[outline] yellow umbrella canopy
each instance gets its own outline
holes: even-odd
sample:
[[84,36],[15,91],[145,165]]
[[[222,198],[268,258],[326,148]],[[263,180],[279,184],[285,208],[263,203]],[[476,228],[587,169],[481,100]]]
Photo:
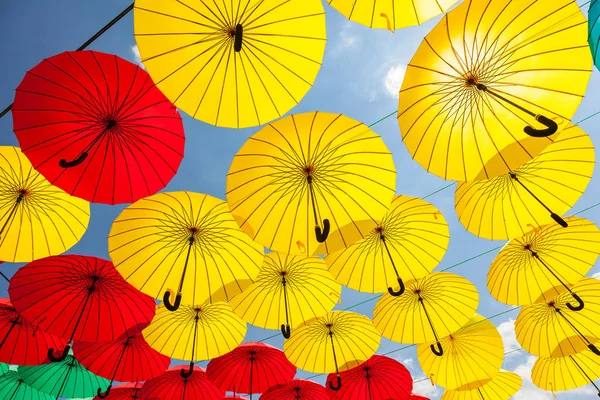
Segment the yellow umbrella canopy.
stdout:
[[333,309],[341,295],[341,286],[327,270],[323,259],[316,257],[306,257],[289,255],[273,252],[266,255],[259,274],[254,283],[232,299],[229,303],[235,313],[248,323],[265,329],[281,329],[285,338],[290,338],[290,329],[307,320],[324,315]]
[[[409,280],[422,278],[433,270],[441,261],[447,249],[449,238],[449,229],[443,214],[433,205],[421,199],[401,195],[395,197],[389,211],[379,224],[371,224],[371,230],[363,239],[347,248],[328,255],[325,259],[330,271],[338,281],[355,290],[373,293],[388,291],[391,295],[401,295],[404,290],[404,283],[402,277]],[[400,285],[399,291],[393,289]]]
[[476,314],[464,327],[451,335],[440,340],[442,346],[445,350],[443,356],[437,356],[430,351],[428,344],[421,344],[417,346],[417,356],[422,369],[432,382],[450,390],[457,389],[469,384],[473,387],[482,386],[497,376],[504,358],[504,349],[501,336],[493,324],[482,316]]
[[588,384],[592,384],[600,397],[600,388],[593,382],[600,377],[600,358],[589,350],[586,349],[576,354],[564,357],[556,358],[538,358],[532,367],[531,377],[534,384],[544,390],[553,391],[551,392],[569,390],[584,386]]
[[191,376],[196,361],[207,360],[218,357],[235,349],[243,340],[247,331],[246,323],[237,316],[226,302],[218,302],[211,304],[194,305],[190,306],[185,305],[173,312],[167,309],[164,304],[159,305],[151,324],[142,331],[143,336],[150,346],[162,354],[177,359],[191,361],[189,370],[182,369],[181,374],[183,378]]
[[[108,239],[109,254],[116,268],[127,281],[141,291],[157,299],[162,299],[167,309],[174,311],[182,304],[193,305],[228,300],[250,285],[258,274],[263,258],[263,248],[248,237],[238,226],[224,201],[204,194],[183,191],[160,193],[140,200],[125,208],[112,225]],[[170,299],[172,290],[177,290],[174,303]]]
[[419,25],[430,19],[435,17],[443,13],[459,0],[390,0],[385,2],[374,0],[327,0],[330,5],[349,19],[353,21],[371,28],[387,29],[391,31],[410,26]]
[[595,152],[590,136],[576,125],[571,125],[564,129],[558,138],[538,155],[523,165],[507,173],[491,179],[458,184],[455,194],[455,207],[459,220],[468,231],[480,237],[493,240],[506,240],[521,236],[535,227],[552,223],[567,224],[561,216],[568,212],[584,192],[592,177],[595,164]]
[[570,121],[584,95],[591,72],[592,62],[587,43],[586,19],[574,0],[520,0],[492,0],[488,1],[466,0],[446,15],[425,38],[408,66],[400,92],[398,118],[403,140],[411,156],[428,171],[445,179],[463,181],[487,179],[510,172],[541,152]]
[[143,64],[158,87],[174,104],[192,117],[217,126],[237,128],[258,126],[282,116],[299,102],[311,87],[321,66],[326,40],[325,14],[320,0],[240,0],[207,2],[192,0],[136,0],[134,10],[134,34]]
[[284,344],[284,351],[289,361],[296,366],[307,371],[321,374],[326,373],[337,372],[337,383],[328,382],[331,390],[339,390],[342,384],[339,372],[343,370],[350,369],[364,362],[374,355],[379,346],[381,337],[368,317],[356,313],[343,311],[333,311],[322,317],[318,317],[306,322],[306,324],[293,330],[291,337]]
[[[232,213],[244,231],[257,242],[272,250],[287,254],[311,256],[315,254],[320,243],[325,253],[341,249],[363,238],[365,234],[357,223],[349,228],[354,221],[372,221],[375,225],[388,210],[395,192],[396,174],[392,156],[381,138],[363,124],[340,114],[311,112],[289,116],[268,125],[249,138],[234,158],[227,177],[226,194]],[[347,226],[342,235],[335,235],[335,240],[327,240],[329,233]]]
[[465,278],[450,273],[436,272],[428,275],[421,279],[409,282],[404,293],[399,296],[384,294],[376,304],[373,314],[373,323],[383,336],[395,342],[412,344],[436,342],[430,346],[432,352],[437,356],[442,356],[447,349],[443,347],[441,338],[460,330],[474,315],[478,307],[479,297],[475,286]]
[[54,186],[36,171],[18,147],[8,146],[0,146],[0,260],[10,262],[28,262],[65,252],[79,241],[87,229],[90,216],[90,206],[87,201],[71,196],[62,190]]
[[468,384],[455,390],[446,390],[442,395],[441,400],[479,400],[483,399],[488,400],[509,400],[519,391],[522,385],[522,378],[517,374],[510,372],[501,370],[494,378],[480,386],[476,387],[472,384]]
[[528,306],[524,306],[520,312],[515,324],[516,337],[523,349],[537,356],[550,358],[563,357],[575,354],[587,347],[596,355],[600,355],[600,350],[594,345],[600,338],[600,280],[589,278],[584,278],[571,287],[572,292],[577,294],[585,306],[581,311],[574,311],[566,305],[573,300],[571,293],[566,291],[550,300],[544,301],[543,295],[541,301]]
[[541,301],[549,301],[566,291],[574,298],[565,304],[572,310],[584,308],[583,302],[569,286],[583,278],[594,265],[600,253],[600,232],[594,223],[585,219],[576,217],[566,217],[568,227],[564,228],[556,224],[546,225],[532,230],[521,237],[509,241],[492,262],[487,279],[487,286],[492,296],[502,303],[519,306]]

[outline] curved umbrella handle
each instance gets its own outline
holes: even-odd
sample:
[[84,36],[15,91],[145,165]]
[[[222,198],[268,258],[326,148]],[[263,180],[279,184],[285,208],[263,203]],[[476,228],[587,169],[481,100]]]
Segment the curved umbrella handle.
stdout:
[[110,393],[112,385],[109,385],[104,393],[102,392],[101,388],[98,388],[97,391],[97,397],[104,399],[108,397]]
[[588,347],[595,355],[600,356],[600,350],[593,344],[589,344]]
[[551,218],[561,226],[565,228],[568,227],[568,224],[563,218],[558,215],[554,213],[551,213]]
[[323,222],[323,230],[321,230],[320,226],[315,226],[315,231],[316,237],[318,242],[321,243],[325,242],[328,237],[330,230],[330,223],[328,219],[324,219]]
[[335,386],[332,381],[329,381],[328,384],[330,389],[334,391],[338,391],[341,389],[342,385],[341,379],[340,375],[337,375],[337,383]]
[[179,307],[181,303],[181,293],[177,293],[174,304],[171,304],[169,299],[171,294],[168,290],[164,294],[163,298],[163,302],[166,308],[170,311],[176,311]]
[[60,362],[64,360],[65,360],[68,355],[71,345],[66,345],[61,355],[55,356],[54,352],[54,348],[49,348],[48,351],[47,355],[49,360],[53,362]]
[[566,302],[566,306],[572,311],[581,311],[584,307],[584,303],[582,299],[575,293],[571,293],[572,297],[579,303],[575,306],[571,305],[573,304],[567,303]]
[[192,375],[193,371],[194,363],[190,361],[190,365],[189,370],[186,371],[186,370],[182,368],[180,371],[180,376],[185,379],[189,378]]
[[395,296],[396,297],[402,295],[405,291],[405,286],[402,279],[398,277],[398,282],[400,287],[398,291],[394,291],[392,287],[388,287],[388,292],[391,296]]
[[283,335],[285,339],[289,339],[291,335],[291,330],[289,325],[285,325],[283,324],[281,325],[281,329],[282,335]]
[[530,136],[538,138],[542,138],[547,137],[555,133],[558,129],[557,123],[550,119],[542,115],[537,115],[535,119],[546,127],[546,129],[536,129],[530,126],[524,127],[524,132]]
[[65,159],[61,159],[59,162],[59,166],[63,168],[67,168],[74,167],[79,165],[88,157],[88,153],[84,150],[79,157],[72,161],[66,161]]
[[242,47],[243,32],[243,28],[241,24],[237,24],[235,29],[234,40],[234,51],[236,52],[240,52]]
[[441,344],[439,341],[435,344],[437,345],[430,345],[431,351],[437,356],[442,356],[443,354],[443,349]]

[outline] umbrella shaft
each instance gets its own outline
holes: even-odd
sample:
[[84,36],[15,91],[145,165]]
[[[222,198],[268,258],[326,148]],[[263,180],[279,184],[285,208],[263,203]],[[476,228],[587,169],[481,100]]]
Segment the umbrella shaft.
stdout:
[[284,299],[284,303],[286,319],[286,325],[289,326],[289,321],[288,306],[287,293],[287,289],[285,277],[283,277],[282,280],[283,289]]
[[566,288],[567,291],[572,294],[573,293],[571,289],[564,283],[552,269],[541,259],[537,253],[530,249],[529,250],[536,259],[551,273],[553,277],[558,280],[561,285]]
[[88,289],[88,293],[85,300],[72,332],[68,343],[72,343],[73,340],[77,329],[80,323],[92,293],[95,285],[95,281],[90,289]]
[[12,221],[12,219],[13,219],[17,209],[23,198],[23,197],[22,193],[17,199],[10,211],[4,214],[6,216],[8,213],[8,216],[1,229],[0,230],[0,240],[2,237],[2,235],[7,227]]
[[545,203],[540,200],[530,189],[521,182],[515,174],[511,173],[510,177],[514,180],[528,192],[537,202],[545,208],[548,212],[553,213],[553,212],[549,207],[545,205]]
[[307,180],[308,180],[309,191],[314,218],[315,224],[315,226],[320,226],[319,221],[317,214],[316,204],[314,192],[312,184],[312,178],[310,175]]
[[65,376],[57,393],[57,395],[56,400],[59,400],[61,393],[65,386],[71,372],[73,368],[73,366],[74,365],[70,364],[66,375]]
[[580,332],[578,328],[576,328],[572,322],[562,313],[560,309],[556,308],[556,306],[554,306],[554,307],[556,311],[568,324],[571,328],[577,332],[577,333],[588,345],[592,343]]
[[526,113],[531,116],[536,117],[536,114],[525,108],[517,104],[503,96],[493,91],[488,87],[484,85],[480,84],[476,86],[478,89],[483,91],[495,97],[496,98],[501,100]]
[[17,393],[19,388],[23,382],[20,379],[15,389],[11,395],[11,398],[10,396],[9,400],[13,400],[13,399]]
[[254,358],[253,355],[250,359],[250,373],[249,390],[250,400],[252,400],[253,390],[253,366]]
[[419,294],[419,302],[421,305],[426,316],[428,322],[432,331],[437,342],[439,342],[439,339],[433,325],[430,317],[426,308],[423,300],[421,296]]
[[0,344],[0,349],[1,349],[10,335],[16,324],[16,323],[14,320],[11,324],[11,326]]
[[395,272],[397,278],[400,279],[400,277],[396,266],[390,250],[389,249],[384,235],[382,234],[381,233],[380,238],[383,243],[387,253],[390,261],[392,265]]
[[178,293],[181,293],[183,288],[184,281],[186,273],[190,255],[192,247],[194,243],[194,239],[192,236],[189,241],[188,249],[184,266],[179,286]]
[[573,362],[584,376],[588,379],[591,384],[600,392],[600,388],[595,384],[593,379],[590,378],[590,377],[583,369],[579,364],[573,357],[574,356],[569,356]]
[[331,345],[333,354],[334,362],[337,376],[339,377],[339,372],[337,359],[334,342],[333,337],[333,332],[331,331],[331,327],[329,327],[329,336],[331,341]]

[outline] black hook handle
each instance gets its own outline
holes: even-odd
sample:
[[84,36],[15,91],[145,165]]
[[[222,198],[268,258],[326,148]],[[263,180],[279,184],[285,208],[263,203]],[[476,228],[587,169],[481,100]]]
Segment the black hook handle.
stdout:
[[166,291],[164,294],[163,298],[163,302],[165,306],[168,310],[172,312],[177,310],[179,307],[181,303],[181,293],[177,293],[174,304],[171,304],[169,298],[170,300],[170,292]]
[[329,381],[328,384],[330,389],[334,391],[338,391],[341,389],[342,385],[341,379],[340,375],[337,375],[337,383],[335,386],[332,381]]
[[234,51],[236,52],[240,52],[242,47],[243,32],[243,28],[241,24],[237,24],[235,29],[234,40]]
[[579,303],[575,306],[571,305],[573,304],[567,303],[566,302],[566,306],[572,311],[581,311],[584,307],[584,303],[582,299],[575,293],[571,293],[572,297]]
[[186,371],[186,370],[182,368],[180,371],[180,376],[185,379],[189,378],[192,374],[194,370],[194,363],[190,361],[190,365],[189,370]]
[[66,345],[61,355],[55,356],[54,352],[54,348],[49,348],[48,351],[48,359],[53,362],[60,362],[64,360],[65,360],[68,355],[71,345]]
[[323,222],[323,230],[318,226],[315,227],[315,231],[316,237],[318,242],[321,243],[325,242],[328,237],[330,230],[330,223],[328,219],[324,219]]
[[399,276],[397,279],[400,287],[398,291],[393,291],[395,290],[391,287],[388,287],[388,292],[391,296],[395,296],[396,297],[402,295],[405,291],[405,286],[402,279]]
[[291,330],[289,325],[286,325],[282,324],[281,327],[281,331],[285,339],[289,339],[291,335]]
[[437,356],[442,356],[443,354],[443,349],[441,344],[439,341],[435,344],[437,345],[430,345],[430,348],[433,353]]
[[555,133],[558,129],[557,123],[550,119],[542,115],[537,115],[535,119],[546,127],[546,129],[536,129],[530,126],[524,127],[524,132],[530,136],[538,138],[542,138],[547,137]]
[[565,228],[568,227],[568,223],[561,217],[558,215],[554,213],[551,214],[552,219],[556,222],[561,226]]
[[74,167],[79,165],[88,157],[88,153],[83,151],[79,157],[72,161],[66,161],[65,159],[61,159],[59,162],[59,166],[63,168],[67,168]]
[[103,399],[108,397],[110,393],[112,385],[109,385],[107,389],[103,394],[102,391],[99,387],[97,390],[97,397],[101,398]]
[[600,356],[600,350],[593,344],[589,344],[588,347],[595,355]]

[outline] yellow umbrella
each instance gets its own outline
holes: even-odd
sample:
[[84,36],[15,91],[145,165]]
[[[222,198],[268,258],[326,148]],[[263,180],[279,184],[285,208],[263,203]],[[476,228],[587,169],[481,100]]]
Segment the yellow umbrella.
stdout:
[[417,343],[436,342],[430,345],[431,351],[437,356],[442,356],[445,351],[441,338],[460,330],[473,316],[477,309],[479,301],[478,293],[474,285],[466,279],[455,274],[436,272],[428,275],[421,279],[407,283],[406,291],[400,296],[384,294],[377,303],[373,313],[373,322],[382,335],[390,340],[401,343]]
[[71,196],[62,190],[54,186],[35,170],[20,148],[9,146],[0,146],[0,260],[10,262],[28,262],[65,252],[79,241],[87,229],[90,216],[90,206],[87,201]]
[[[229,212],[227,203],[208,195],[182,191],[160,193],[140,200],[125,208],[112,225],[108,239],[109,254],[116,268],[130,284],[154,298],[163,300],[166,308],[173,311],[181,304],[192,305],[228,300],[250,285],[258,274],[263,258],[263,248],[242,232]],[[171,290],[177,288],[177,293],[174,303],[170,303]]]
[[480,237],[493,240],[502,240],[511,239],[523,235],[534,227],[554,223],[567,224],[561,216],[568,212],[584,192],[591,179],[595,164],[595,152],[590,136],[574,124],[564,129],[558,138],[538,155],[523,165],[506,174],[491,179],[458,184],[455,194],[455,208],[460,222],[472,233]]
[[501,370],[495,377],[482,385],[475,388],[473,384],[469,384],[454,390],[446,390],[440,400],[509,400],[519,391],[522,385],[522,378],[517,374],[510,372]]
[[224,302],[216,302],[218,303],[187,306],[183,306],[174,312],[167,309],[164,304],[158,306],[154,317],[150,325],[144,329],[142,333],[145,339],[152,348],[165,355],[177,359],[190,361],[190,370],[181,369],[181,376],[185,378],[191,376],[196,361],[207,360],[218,357],[235,349],[243,340],[247,331],[246,324],[232,311],[230,306]]
[[596,354],[600,356],[600,351],[593,343],[597,342],[600,338],[600,280],[589,278],[584,278],[571,287],[572,292],[577,294],[585,306],[581,311],[574,311],[566,305],[572,300],[571,292],[566,291],[546,302],[543,295],[541,301],[528,306],[524,306],[520,312],[515,324],[516,337],[523,349],[536,356],[552,358],[568,356],[576,353],[587,347]]
[[405,27],[419,25],[430,19],[435,17],[443,13],[459,0],[390,0],[385,2],[374,0],[327,0],[330,5],[349,19],[363,25],[373,28],[387,29],[391,31]]
[[[365,238],[347,248],[328,255],[325,259],[330,271],[338,281],[355,290],[373,293],[383,292],[387,289],[391,295],[401,295],[404,290],[404,283],[401,277],[410,278],[409,280],[421,278],[431,272],[441,261],[446,251],[449,240],[449,231],[447,223],[443,215],[436,207],[425,201],[414,197],[400,195],[395,197],[389,211],[383,218],[380,224],[370,224],[371,231]],[[396,292],[394,288],[399,285],[400,289]]]
[[541,389],[554,392],[574,389],[588,384],[592,384],[600,397],[600,388],[593,382],[600,377],[600,358],[595,355],[591,351],[586,349],[576,354],[559,358],[538,358],[534,364],[532,369],[531,376],[533,383]]
[[136,0],[134,10],[134,33],[142,61],[156,85],[176,106],[195,118],[217,126],[238,128],[257,126],[280,117],[296,105],[311,87],[321,66],[326,40],[325,14],[320,0],[236,0],[226,1]]
[[363,124],[342,115],[318,112],[311,112],[286,117],[268,125],[249,138],[234,158],[227,177],[226,193],[231,211],[243,230],[259,243],[272,250],[288,254],[311,256],[315,254],[320,242],[327,253],[346,247],[362,238],[367,233],[360,230],[358,225],[344,229],[343,235],[336,235],[334,240],[326,241],[329,233],[357,221],[371,220],[375,225],[388,210],[395,191],[396,174],[392,156],[381,138]]
[[565,303],[572,311],[584,308],[583,302],[569,286],[583,278],[594,265],[600,253],[600,232],[594,223],[583,218],[567,217],[568,227],[564,228],[556,224],[546,225],[532,230],[520,238],[514,239],[507,243],[492,262],[487,279],[487,286],[492,296],[502,303],[519,306],[541,301],[549,301],[567,290],[575,300],[577,304]]
[[336,304],[341,295],[341,286],[326,269],[324,262],[321,258],[294,256],[273,252],[266,255],[259,274],[254,283],[230,301],[233,311],[250,324],[267,329],[281,329],[285,338],[290,338],[290,329],[307,320],[327,314]]
[[482,316],[476,314],[458,331],[440,340],[442,346],[445,350],[443,356],[438,356],[430,351],[428,344],[421,344],[417,346],[417,356],[422,369],[432,382],[449,390],[453,390],[468,385],[482,386],[497,376],[504,358],[504,348],[502,338],[493,324]]
[[337,384],[328,383],[332,390],[339,390],[342,384],[339,372],[356,366],[367,360],[374,355],[379,346],[381,337],[373,325],[370,319],[365,316],[351,312],[339,311],[333,311],[324,316],[307,321],[305,325],[299,327],[292,332],[291,338],[284,343],[284,351],[289,361],[296,366],[307,371],[321,374],[326,373],[337,372]]
[[487,179],[510,172],[541,152],[570,121],[584,95],[591,72],[592,61],[587,42],[586,19],[574,0],[491,0],[487,1],[465,0],[445,16],[426,37],[408,65],[400,92],[398,120],[403,140],[411,156],[428,171],[445,179],[463,181]]

